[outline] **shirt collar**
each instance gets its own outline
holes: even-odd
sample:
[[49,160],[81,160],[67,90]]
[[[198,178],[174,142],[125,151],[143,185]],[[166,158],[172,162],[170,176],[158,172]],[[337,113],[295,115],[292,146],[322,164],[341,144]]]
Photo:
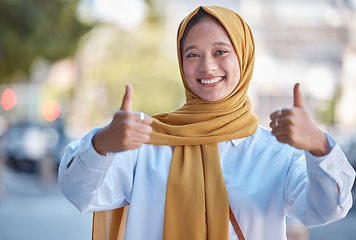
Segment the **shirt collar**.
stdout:
[[231,140],[231,142],[233,145],[235,147],[247,138],[240,138],[238,139]]

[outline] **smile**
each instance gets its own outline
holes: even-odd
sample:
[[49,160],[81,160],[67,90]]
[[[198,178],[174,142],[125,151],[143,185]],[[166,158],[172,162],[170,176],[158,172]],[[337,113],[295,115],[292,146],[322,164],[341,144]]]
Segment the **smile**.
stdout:
[[197,79],[197,81],[203,84],[213,84],[219,82],[225,78],[226,77],[214,77],[216,78],[206,79]]

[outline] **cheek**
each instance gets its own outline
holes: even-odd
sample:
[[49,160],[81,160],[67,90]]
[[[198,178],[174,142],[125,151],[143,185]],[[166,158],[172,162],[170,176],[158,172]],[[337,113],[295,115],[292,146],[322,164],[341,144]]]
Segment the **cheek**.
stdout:
[[240,71],[239,63],[237,59],[238,58],[234,59],[232,60],[234,61],[229,61],[227,65],[228,68],[232,74],[233,74],[236,81],[236,86],[238,82],[239,82],[241,74]]
[[183,60],[183,70],[185,78],[188,84],[191,85],[191,83],[194,79],[194,68],[192,64],[190,63],[184,62]]

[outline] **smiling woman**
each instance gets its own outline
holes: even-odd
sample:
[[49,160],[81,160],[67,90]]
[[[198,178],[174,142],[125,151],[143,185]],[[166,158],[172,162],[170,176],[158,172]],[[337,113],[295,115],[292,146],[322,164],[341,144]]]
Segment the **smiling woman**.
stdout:
[[216,101],[226,98],[236,87],[240,78],[240,71],[238,59],[229,37],[225,30],[219,22],[201,9],[194,17],[198,20],[192,19],[190,23],[187,27],[188,31],[181,41],[181,45],[183,50],[182,59],[185,78],[191,90],[201,98],[207,101]]
[[303,99],[299,90],[299,83],[294,88],[294,106],[271,113],[271,131],[259,126],[257,118],[251,109],[252,105],[247,94],[253,71],[255,52],[254,40],[249,26],[238,14],[227,8],[212,6],[199,7],[183,19],[178,29],[177,40],[178,63],[186,95],[186,103],[176,110],[151,117],[132,110],[133,88],[128,84],[121,108],[115,113],[111,122],[104,127],[95,129],[80,141],[72,142],[68,147],[60,165],[59,178],[61,189],[68,199],[83,212],[94,212],[93,240],[116,239],[134,240],[138,239],[189,240],[242,240],[246,239],[263,240],[286,240],[286,214],[308,226],[322,225],[343,218],[352,205],[351,188],[356,174],[340,148],[331,137],[316,126],[303,106]]

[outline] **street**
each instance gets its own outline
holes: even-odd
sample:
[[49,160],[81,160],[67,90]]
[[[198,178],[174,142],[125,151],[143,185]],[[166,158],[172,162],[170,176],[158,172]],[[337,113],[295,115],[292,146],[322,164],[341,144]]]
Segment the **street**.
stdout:
[[[6,169],[0,182],[4,185],[4,190],[0,197],[0,240],[87,240],[91,239],[91,226],[92,214],[82,214],[72,205],[66,199],[61,193],[58,186],[55,178],[44,181],[34,174],[19,173],[9,169]],[[311,240],[356,240],[356,209],[352,209],[346,218],[335,223],[320,227],[310,229]]]
[[3,182],[5,186],[3,195],[0,199],[0,239],[5,240],[87,240],[91,239],[91,214],[82,214],[69,202],[65,198],[60,191],[55,179],[44,184],[36,175],[23,173],[18,173],[11,170],[7,169],[4,174]]

